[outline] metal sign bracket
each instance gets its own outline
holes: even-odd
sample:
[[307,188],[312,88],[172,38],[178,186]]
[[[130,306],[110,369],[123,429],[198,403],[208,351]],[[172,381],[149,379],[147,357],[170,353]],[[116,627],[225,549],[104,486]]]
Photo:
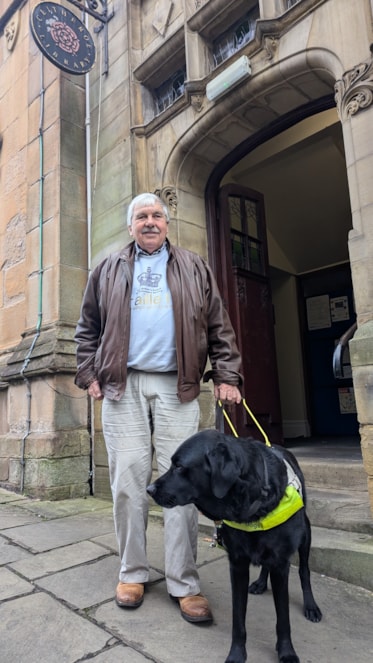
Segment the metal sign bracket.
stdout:
[[[114,9],[109,14],[108,9],[108,0],[67,0],[68,2],[94,18],[100,22],[100,25],[94,28],[94,32],[98,33],[102,30],[104,30],[103,36],[104,48],[103,69],[102,74],[108,74],[109,68],[108,41],[108,23],[114,15]],[[101,12],[99,6],[99,5],[101,5]]]

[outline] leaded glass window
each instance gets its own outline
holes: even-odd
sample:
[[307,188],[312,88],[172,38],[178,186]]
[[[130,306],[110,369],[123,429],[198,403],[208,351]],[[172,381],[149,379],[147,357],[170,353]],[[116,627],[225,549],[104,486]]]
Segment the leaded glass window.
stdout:
[[229,210],[232,256],[232,260],[233,266],[258,274],[265,274],[265,269],[263,251],[263,245],[260,236],[260,223],[259,204],[256,200],[252,200],[242,196],[229,195],[228,200]]
[[156,115],[158,115],[169,107],[179,98],[184,95],[186,75],[186,68],[184,67],[177,71],[157,88],[154,91],[154,95],[156,107]]
[[238,21],[231,26],[231,28],[217,38],[213,43],[213,51],[214,67],[216,67],[226,60],[254,38],[256,26],[256,22],[259,17],[259,9],[257,5]]

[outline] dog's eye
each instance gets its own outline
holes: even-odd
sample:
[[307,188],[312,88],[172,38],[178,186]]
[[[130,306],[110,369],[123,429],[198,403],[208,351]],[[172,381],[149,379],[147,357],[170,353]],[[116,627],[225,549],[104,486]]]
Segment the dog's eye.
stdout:
[[180,473],[184,472],[184,468],[185,469],[180,463],[176,462],[177,463],[174,463],[175,470]]

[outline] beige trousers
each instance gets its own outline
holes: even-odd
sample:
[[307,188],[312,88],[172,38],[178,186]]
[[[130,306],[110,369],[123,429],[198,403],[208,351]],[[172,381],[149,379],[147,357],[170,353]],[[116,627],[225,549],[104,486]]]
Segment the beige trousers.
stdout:
[[[153,450],[155,454],[159,474],[164,473],[169,468],[171,456],[182,441],[197,431],[199,422],[199,405],[197,400],[182,405],[177,397],[177,373],[147,373],[130,369],[125,393],[119,402],[104,398],[102,410],[103,431],[108,454],[115,528],[121,562],[119,581],[145,583],[149,580],[149,567],[146,550],[146,533],[148,517],[149,499],[145,489],[151,481]],[[195,595],[200,592],[199,579],[196,566],[198,524],[198,512],[194,505],[164,509],[165,574],[168,592],[173,596]]]

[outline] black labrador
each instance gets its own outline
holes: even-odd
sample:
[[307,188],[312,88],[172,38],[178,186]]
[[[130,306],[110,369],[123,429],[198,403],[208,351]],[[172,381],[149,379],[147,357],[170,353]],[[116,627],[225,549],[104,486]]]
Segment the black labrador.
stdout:
[[160,506],[168,508],[193,502],[202,514],[215,521],[221,521],[219,539],[229,556],[233,611],[231,648],[225,663],[243,663],[246,659],[246,613],[249,585],[249,564],[262,565],[262,570],[258,581],[251,586],[251,591],[257,593],[264,591],[269,573],[277,618],[277,652],[280,663],[300,663],[292,643],[289,614],[288,580],[291,556],[298,550],[299,556],[299,572],[303,594],[304,614],[309,621],[317,622],[321,620],[322,614],[313,597],[308,560],[311,542],[311,530],[305,507],[301,505],[296,512],[285,521],[270,528],[247,531],[237,528],[233,524],[257,522],[274,512],[283,498],[289,482],[298,482],[304,505],[306,498],[303,474],[294,456],[282,447],[265,445],[253,439],[236,438],[210,429],[197,433],[181,444],[173,456],[170,469],[147,488],[148,492]]

